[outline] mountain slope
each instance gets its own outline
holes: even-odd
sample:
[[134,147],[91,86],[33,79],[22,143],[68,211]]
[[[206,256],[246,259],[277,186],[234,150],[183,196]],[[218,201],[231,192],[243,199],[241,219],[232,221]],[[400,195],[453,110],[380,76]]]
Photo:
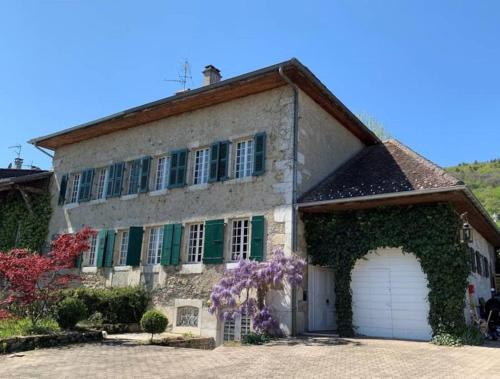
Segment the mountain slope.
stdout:
[[490,214],[496,221],[500,227],[500,159],[496,159],[491,161],[487,162],[462,163],[457,166],[449,167],[445,169],[451,174],[465,182],[479,199]]

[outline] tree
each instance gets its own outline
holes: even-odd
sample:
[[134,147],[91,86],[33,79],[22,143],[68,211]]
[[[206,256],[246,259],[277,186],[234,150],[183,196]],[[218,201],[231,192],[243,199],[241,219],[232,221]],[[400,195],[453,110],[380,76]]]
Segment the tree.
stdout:
[[155,334],[163,333],[168,325],[168,319],[162,312],[155,310],[150,310],[145,312],[140,321],[141,327],[144,331],[151,334],[151,338],[150,342],[153,343],[153,338]]
[[296,256],[285,256],[283,250],[279,249],[274,251],[270,260],[265,262],[259,262],[241,259],[236,269],[226,270],[219,282],[213,287],[210,299],[209,313],[218,315],[221,320],[231,320],[238,314],[243,314],[252,318],[253,326],[256,331],[273,335],[281,334],[278,321],[272,314],[266,303],[266,296],[270,290],[283,290],[286,282],[293,286],[300,285],[303,280],[303,275],[306,264],[304,260]]
[[391,133],[387,131],[382,123],[378,121],[375,117],[367,113],[363,113],[356,115],[374,134],[382,140],[386,140],[394,138]]
[[46,315],[55,301],[59,290],[67,287],[69,283],[79,278],[70,269],[75,266],[75,262],[83,252],[89,250],[89,238],[96,233],[89,228],[85,228],[80,232],[73,234],[64,234],[60,236],[52,243],[50,252],[43,255],[23,249],[13,249],[7,252],[0,252],[0,280],[5,281],[6,298],[0,300],[0,306],[5,313],[7,308],[23,316],[29,317],[33,325]]

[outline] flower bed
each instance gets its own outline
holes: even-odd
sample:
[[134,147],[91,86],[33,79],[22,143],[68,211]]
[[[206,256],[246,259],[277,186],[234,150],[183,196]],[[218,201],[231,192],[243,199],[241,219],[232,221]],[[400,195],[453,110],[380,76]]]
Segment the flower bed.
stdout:
[[91,331],[87,332],[75,332],[59,333],[47,335],[40,335],[24,336],[0,339],[0,353],[9,353],[21,351],[31,350],[39,348],[53,347],[76,343],[101,341],[103,338],[102,332],[98,331]]

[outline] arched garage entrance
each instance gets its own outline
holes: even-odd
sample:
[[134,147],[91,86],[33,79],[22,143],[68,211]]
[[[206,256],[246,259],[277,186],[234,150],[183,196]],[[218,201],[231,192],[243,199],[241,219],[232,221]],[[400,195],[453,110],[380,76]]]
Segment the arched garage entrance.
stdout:
[[352,295],[353,325],[357,334],[361,335],[391,338],[426,340],[431,339],[432,331],[427,319],[429,311],[427,280],[415,255],[411,254],[403,254],[400,248],[380,248],[357,261],[352,273],[351,287]]

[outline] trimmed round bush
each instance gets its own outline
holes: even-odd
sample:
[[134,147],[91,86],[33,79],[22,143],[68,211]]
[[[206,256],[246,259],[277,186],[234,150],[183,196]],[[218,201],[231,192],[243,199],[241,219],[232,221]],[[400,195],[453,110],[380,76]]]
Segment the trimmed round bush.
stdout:
[[145,312],[140,321],[141,327],[144,331],[151,334],[151,343],[153,340],[153,335],[164,332],[168,324],[168,318],[161,312],[157,310],[152,310]]
[[60,327],[64,329],[74,329],[74,328],[78,322],[85,319],[87,314],[87,308],[84,302],[77,298],[73,298],[69,297],[64,299],[57,304],[56,311],[56,319]]

